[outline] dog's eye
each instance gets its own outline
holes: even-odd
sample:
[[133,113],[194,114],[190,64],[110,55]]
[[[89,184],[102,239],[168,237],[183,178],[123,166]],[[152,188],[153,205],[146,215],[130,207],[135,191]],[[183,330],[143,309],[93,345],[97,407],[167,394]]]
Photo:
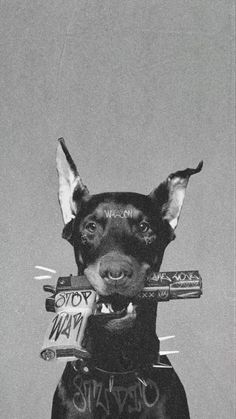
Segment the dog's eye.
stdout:
[[85,227],[89,232],[93,233],[95,232],[97,227],[95,222],[88,222]]
[[150,226],[148,222],[144,221],[143,221],[139,223],[139,227],[140,229],[143,233],[147,232],[150,228]]

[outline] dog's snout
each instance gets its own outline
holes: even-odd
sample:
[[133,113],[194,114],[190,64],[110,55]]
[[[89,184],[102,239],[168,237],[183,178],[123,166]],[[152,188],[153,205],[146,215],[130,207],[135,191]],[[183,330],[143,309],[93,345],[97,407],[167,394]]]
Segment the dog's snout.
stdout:
[[126,256],[121,255],[111,253],[113,254],[108,254],[102,257],[100,264],[99,273],[102,278],[105,278],[112,281],[120,281],[124,279],[124,278],[131,277],[133,273],[133,270],[132,265]]

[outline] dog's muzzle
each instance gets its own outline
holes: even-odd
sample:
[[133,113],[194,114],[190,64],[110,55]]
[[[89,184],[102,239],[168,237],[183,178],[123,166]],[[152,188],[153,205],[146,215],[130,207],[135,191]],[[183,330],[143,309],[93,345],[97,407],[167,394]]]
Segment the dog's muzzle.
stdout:
[[145,263],[139,264],[135,258],[118,252],[119,251],[112,251],[102,256],[93,264],[89,264],[85,269],[84,272],[92,286],[97,292],[100,295],[106,296],[116,294],[134,297],[144,286],[147,269],[149,269],[149,265]]
[[133,274],[133,270],[132,263],[127,256],[118,254],[114,252],[105,255],[100,259],[99,274],[106,282],[111,283],[116,282],[120,284],[125,282],[129,278],[131,278]]

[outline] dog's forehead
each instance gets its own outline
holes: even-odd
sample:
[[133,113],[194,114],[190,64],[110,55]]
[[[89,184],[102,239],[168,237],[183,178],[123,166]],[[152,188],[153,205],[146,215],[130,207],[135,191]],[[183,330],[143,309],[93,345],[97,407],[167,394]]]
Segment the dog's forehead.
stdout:
[[97,217],[102,217],[106,216],[112,212],[125,212],[126,217],[138,217],[142,213],[148,214],[152,209],[152,201],[148,196],[132,192],[110,192],[108,193],[103,193],[89,196],[83,204],[83,208],[81,209],[88,213],[96,212]]

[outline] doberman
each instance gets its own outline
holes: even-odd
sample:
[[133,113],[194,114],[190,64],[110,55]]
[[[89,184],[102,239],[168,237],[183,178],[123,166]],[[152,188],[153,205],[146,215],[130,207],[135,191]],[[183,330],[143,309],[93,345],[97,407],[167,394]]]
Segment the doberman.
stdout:
[[[85,274],[92,286],[103,300],[102,306],[109,314],[102,316],[90,316],[84,339],[91,356],[88,360],[80,359],[75,362],[68,362],[54,396],[52,411],[52,419],[155,419],[189,419],[189,411],[184,388],[166,356],[159,356],[159,340],[156,334],[156,316],[157,304],[144,300],[136,306],[133,302],[133,297],[144,287],[145,279],[150,271],[159,272],[165,248],[175,237],[175,231],[185,196],[185,192],[190,176],[201,171],[202,162],[194,169],[187,169],[172,174],[148,195],[124,192],[103,193],[90,195],[80,176],[63,139],[59,139],[57,154],[57,167],[59,178],[59,199],[65,225],[62,236],[70,242],[73,246],[79,274]],[[167,368],[155,368],[158,358]]]

